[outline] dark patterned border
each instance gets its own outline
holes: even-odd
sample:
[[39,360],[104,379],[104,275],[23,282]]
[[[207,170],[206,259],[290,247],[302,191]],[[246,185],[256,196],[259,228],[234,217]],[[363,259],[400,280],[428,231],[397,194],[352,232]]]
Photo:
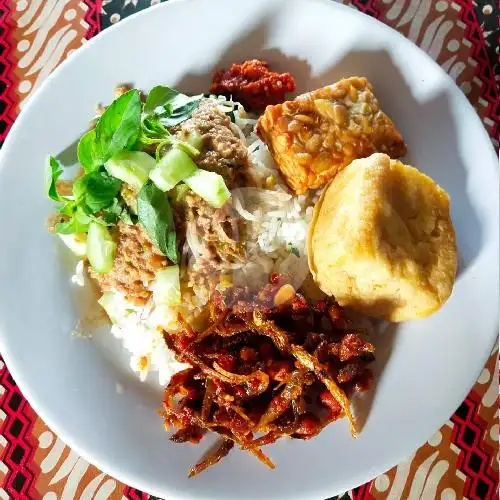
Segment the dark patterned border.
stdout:
[[32,436],[33,424],[37,417],[15,383],[4,363],[0,358],[2,367],[0,371],[0,383],[4,390],[0,403],[0,407],[6,415],[0,428],[0,433],[6,440],[6,445],[2,452],[1,459],[8,469],[3,480],[3,488],[9,494],[9,498],[27,498],[32,499],[37,496],[34,487],[35,479],[39,471],[34,464],[33,457],[37,444]]
[[13,27],[11,17],[11,12],[12,2],[8,0],[0,0],[0,148],[3,143],[7,134],[15,120],[15,106],[16,98],[13,90],[15,86],[12,80],[13,74],[12,68],[14,64],[10,55],[12,51],[11,40],[11,34]]
[[163,2],[168,0],[137,0],[133,3],[122,0],[102,0],[101,21],[102,30],[113,24],[114,24],[127,17],[152,5]]
[[[34,490],[34,479],[39,472],[34,464],[33,457],[35,446],[31,432],[36,415],[22,395],[0,357],[0,383],[5,389],[0,399],[0,407],[6,415],[0,427],[0,434],[6,438],[6,445],[1,453],[3,461],[9,469],[2,480],[3,486],[10,498],[36,499],[40,496]],[[498,71],[499,3],[493,0],[454,0],[461,8],[461,18],[466,25],[466,36],[473,46],[472,56],[477,62],[476,75],[483,83],[480,97],[487,103],[482,113],[493,121],[492,134],[494,139],[499,140],[499,95],[497,83],[500,78]],[[451,419],[453,423],[452,441],[460,449],[459,468],[466,476],[464,496],[473,499],[498,499],[498,478],[493,470],[489,457],[495,457],[495,451],[484,446],[484,436],[488,429],[487,424],[480,419],[477,411],[480,404],[479,396],[472,391]],[[0,147],[14,121],[16,100],[14,92],[10,37],[12,29],[10,10],[13,4],[12,0],[0,0]],[[151,0],[138,0],[136,8],[131,2],[125,8],[123,0],[84,0],[88,10],[84,20],[90,25],[85,38],[90,39],[111,24],[151,5]],[[380,0],[351,0],[360,11],[380,19]],[[343,495],[340,499],[371,500],[371,481]],[[124,497],[133,500],[154,500],[154,497],[127,486],[124,491]]]
[[451,418],[454,425],[451,441],[461,449],[457,466],[466,476],[464,497],[474,499],[493,499],[497,495],[498,479],[490,466],[490,457],[495,455],[495,451],[484,445],[484,438],[489,426],[479,418],[478,413],[481,398],[475,392],[471,392],[469,396],[460,406]]
[[[496,142],[497,149],[498,148],[499,134],[499,123],[500,115],[499,110],[500,102],[500,98],[498,86],[495,80],[493,69],[493,64],[488,57],[483,32],[479,23],[477,14],[469,0],[454,0],[462,7],[460,13],[461,20],[466,24],[465,36],[473,45],[471,56],[477,63],[475,74],[482,82],[480,97],[488,103],[484,112],[484,116],[489,117],[493,122],[491,129],[491,136]],[[480,109],[478,114],[483,114]]]
[[475,0],[476,7],[475,9],[484,39],[488,58],[493,67],[493,72],[496,76],[497,82],[500,81],[500,22],[499,18],[500,14],[500,2],[497,0]]
[[379,1],[369,0],[351,0],[351,2],[358,10],[362,12],[378,19],[381,17],[381,13],[379,9]]
[[129,500],[155,500],[156,497],[151,496],[136,489],[130,487],[126,487],[124,490],[123,495]]
[[86,38],[89,39],[98,34],[102,30],[101,23],[102,4],[102,0],[84,0],[87,7],[87,12],[85,16],[85,20],[89,27],[86,34]]

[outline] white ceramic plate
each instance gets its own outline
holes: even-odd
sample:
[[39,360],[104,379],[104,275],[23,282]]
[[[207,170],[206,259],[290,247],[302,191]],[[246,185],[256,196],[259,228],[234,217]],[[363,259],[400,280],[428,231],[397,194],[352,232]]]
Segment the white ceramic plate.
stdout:
[[[368,17],[332,2],[319,0],[248,1],[220,0],[188,0],[168,2],[123,22],[89,42],[55,72],[27,104],[4,145],[0,166],[0,348],[16,381],[42,418],[71,446],[96,465],[125,482],[169,500],[189,498],[233,499],[324,498],[359,485],[394,465],[430,437],[462,401],[481,370],[495,340],[498,322],[498,167],[494,151],[477,115],[457,87],[424,53],[395,32]],[[246,453],[233,452],[222,463],[190,481],[185,474],[206,446],[172,445],[155,411],[160,405],[160,392],[137,382],[127,368],[121,348],[109,340],[111,335],[95,335],[93,340],[74,339],[70,334],[78,317],[68,281],[71,271],[62,257],[61,244],[44,229],[52,204],[44,195],[43,168],[46,155],[51,151],[70,163],[76,141],[92,117],[96,102],[110,102],[115,84],[127,81],[145,89],[161,82],[175,86],[186,92],[205,92],[214,69],[248,58],[266,58],[276,70],[289,71],[297,78],[299,91],[314,89],[348,75],[368,76],[386,112],[392,117],[408,142],[408,161],[430,175],[450,193],[460,255],[460,268],[453,295],[441,311],[428,319],[407,323],[381,334],[378,343],[378,379],[362,434],[352,441],[345,421],[330,426],[320,437],[309,442],[284,441],[267,449],[278,468],[271,472]],[[116,390],[117,382],[126,389],[122,395]]]

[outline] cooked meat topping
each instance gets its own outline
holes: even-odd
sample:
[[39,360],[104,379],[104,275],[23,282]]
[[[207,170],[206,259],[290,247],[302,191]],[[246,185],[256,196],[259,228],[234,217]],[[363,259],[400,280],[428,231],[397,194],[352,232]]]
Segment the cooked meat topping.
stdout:
[[203,253],[198,257],[202,260],[209,259],[219,263],[240,261],[243,255],[243,251],[241,243],[239,243],[240,235],[239,219],[232,212],[232,207],[228,204],[219,209],[214,208],[194,193],[191,193],[186,196],[185,203],[185,219],[187,223],[187,231],[195,233]]
[[223,112],[218,109],[216,103],[206,99],[184,124],[178,133],[181,135],[188,131],[194,130],[202,136],[205,149],[195,161],[200,168],[218,173],[223,176],[229,188],[233,187],[237,182],[238,176],[243,173],[237,171],[247,166],[247,148],[240,138],[234,134],[231,128],[231,121]]
[[188,245],[194,257],[192,265],[185,267],[189,269],[188,277],[188,286],[198,293],[205,289],[208,294],[212,284],[219,282],[220,277],[230,271],[232,264],[243,261],[245,253],[242,239],[240,223],[229,203],[219,209],[215,209],[194,193],[190,193],[186,197],[181,207],[177,207],[177,219],[185,220],[185,232]]
[[128,299],[138,305],[144,305],[150,298],[151,292],[148,288],[149,283],[154,279],[156,270],[168,265],[168,261],[152,243],[145,231],[138,225],[128,225],[120,221],[116,228],[116,236],[118,244],[113,268],[108,274],[98,274],[89,266],[90,274],[96,281],[103,291],[118,291],[124,293]]
[[[215,209],[194,193],[189,193],[182,202],[173,206],[176,229],[181,249],[185,235],[189,232],[188,244],[193,245],[193,239],[200,242],[196,249],[191,248],[195,256],[188,278],[188,286],[193,287],[200,286],[209,289],[211,282],[221,274],[228,264],[243,260],[243,248],[239,240],[239,228],[236,219],[230,212],[230,204],[220,209]],[[117,290],[125,294],[127,298],[138,305],[146,304],[151,295],[150,286],[158,269],[168,265],[168,261],[152,243],[146,232],[138,225],[128,225],[119,221],[115,235],[118,245],[113,268],[108,274],[100,274],[90,269],[90,273],[103,291]],[[237,185],[239,177],[243,175],[247,164],[247,150],[245,144],[232,132],[230,119],[219,109],[214,101],[205,100],[192,115],[190,119],[183,123],[176,133],[181,136],[187,132],[194,130],[204,139],[204,150],[196,160],[199,167],[222,175],[229,188]],[[137,212],[137,190],[125,184],[121,191],[121,195],[133,213]]]

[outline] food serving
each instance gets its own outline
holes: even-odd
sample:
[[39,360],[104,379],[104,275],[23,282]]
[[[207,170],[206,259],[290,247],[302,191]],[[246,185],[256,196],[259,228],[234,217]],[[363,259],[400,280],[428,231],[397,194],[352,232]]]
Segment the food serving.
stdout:
[[298,194],[303,194],[309,189],[315,189],[322,186],[356,158],[364,158],[376,152],[386,153],[394,159],[406,155],[406,146],[402,137],[389,117],[381,110],[370,83],[364,78],[352,77],[302,95],[291,101],[278,105],[268,107],[258,122],[257,131],[269,147],[278,166],[290,187]]
[[[190,471],[192,476],[219,461],[236,444],[272,467],[273,463],[259,448],[284,436],[306,439],[316,436],[327,425],[345,415],[354,438],[358,432],[348,399],[354,390],[367,390],[371,377],[368,365],[374,358],[374,342],[350,323],[339,303],[372,315],[397,320],[428,314],[439,307],[450,294],[456,267],[456,253],[446,194],[421,173],[392,159],[406,154],[406,146],[394,123],[381,109],[366,78],[353,77],[283,102],[296,85],[291,75],[273,73],[263,61],[248,61],[217,72],[209,94],[188,96],[164,85],[154,87],[144,96],[139,90],[119,87],[117,99],[104,109],[80,140],[77,151],[81,170],[76,179],[65,179],[57,158],[49,157],[47,165],[47,192],[60,205],[48,225],[80,259],[74,281],[85,286],[90,279],[100,291],[99,303],[112,321],[111,331],[131,353],[131,367],[144,380],[150,371],[157,371],[160,384],[166,386],[163,415],[166,425],[177,429],[172,439],[177,442],[198,442],[207,430],[219,433],[222,443]],[[410,200],[422,215],[410,224],[401,223],[414,239],[401,236],[398,226],[388,235],[374,208],[381,205],[391,221]],[[362,254],[350,251],[371,233],[377,252],[385,245],[407,245],[404,256],[394,247],[383,262],[374,257],[361,266]],[[438,232],[426,229],[435,218],[444,221]],[[431,275],[428,287],[440,283],[426,294],[421,281]],[[374,307],[373,301],[391,301],[391,308]],[[409,286],[399,295],[397,279]],[[363,179],[373,176],[370,194]],[[330,250],[338,239],[339,256]],[[347,223],[354,238],[345,237]],[[372,276],[373,284],[359,286]],[[379,165],[380,175],[369,166]],[[411,295],[420,286],[423,293]]]
[[190,477],[218,462],[236,444],[253,454],[271,469],[275,465],[259,448],[283,437],[310,439],[319,434],[325,426],[343,416],[347,417],[353,438],[358,434],[346,393],[366,390],[371,379],[371,371],[367,366],[374,358],[374,346],[358,332],[346,329],[346,319],[341,308],[333,301],[321,301],[311,304],[280,277],[273,275],[271,281],[256,296],[247,288],[233,288],[223,295],[217,293],[210,304],[210,324],[203,332],[196,332],[187,325],[180,334],[165,333],[167,344],[178,358],[192,366],[173,376],[166,390],[163,415],[168,429],[171,425],[178,429],[171,439],[176,442],[198,442],[208,430],[216,432],[221,436],[220,444],[191,469]]
[[437,310],[450,296],[455,278],[457,262],[455,235],[451,220],[448,194],[431,179],[416,169],[382,154],[374,154],[368,158],[356,160],[346,167],[324,191],[316,207],[309,233],[308,256],[311,270],[318,284],[325,293],[335,296],[339,303],[368,315],[392,321],[400,321],[425,317]]

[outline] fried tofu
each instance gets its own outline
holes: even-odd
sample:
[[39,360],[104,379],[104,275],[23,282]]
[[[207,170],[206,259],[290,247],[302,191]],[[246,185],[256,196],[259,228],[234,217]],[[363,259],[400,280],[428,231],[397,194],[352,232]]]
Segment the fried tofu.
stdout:
[[406,155],[406,146],[402,136],[388,116],[381,110],[371,85],[366,78],[353,77],[302,95],[291,101],[268,107],[257,123],[257,133],[268,146],[288,185],[298,194],[304,194],[307,190],[321,187],[355,159],[367,157],[376,152],[384,153],[395,159]]
[[430,178],[415,168],[381,154],[374,154],[367,158],[356,160],[342,171],[324,190],[320,199],[316,205],[308,236],[308,259],[311,272],[321,291],[334,296],[340,305],[368,315],[396,322],[426,317],[440,308],[451,295],[457,268],[457,251],[455,234],[450,214],[450,199],[448,194]]

